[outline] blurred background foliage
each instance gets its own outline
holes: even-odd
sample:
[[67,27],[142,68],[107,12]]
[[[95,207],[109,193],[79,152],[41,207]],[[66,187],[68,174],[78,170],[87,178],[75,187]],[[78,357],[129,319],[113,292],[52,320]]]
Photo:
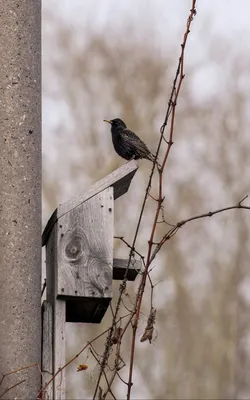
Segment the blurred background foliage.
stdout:
[[[180,46],[191,2],[176,1],[175,7],[170,1],[138,1],[135,7],[131,1],[117,5],[112,1],[65,1],[60,2],[43,0],[43,224],[57,205],[85,190],[92,184],[117,168],[124,162],[113,150],[109,128],[102,120],[120,117],[144,140],[152,151],[156,150],[160,127],[163,122],[180,51]],[[137,341],[133,394],[134,399],[250,399],[250,343],[249,328],[250,282],[249,267],[250,251],[250,213],[242,210],[235,210],[186,225],[164,246],[153,264],[152,279],[157,285],[154,291],[154,305],[157,310],[156,335],[152,344],[138,342],[145,326],[150,305],[150,287],[146,290]],[[170,224],[200,213],[235,204],[249,192],[249,153],[250,57],[248,49],[250,41],[250,30],[234,31],[232,35],[225,35],[215,28],[214,22],[206,8],[202,9],[198,0],[196,16],[188,42],[185,61],[185,77],[177,108],[174,142],[164,176],[165,218]],[[115,202],[115,234],[124,236],[128,243],[132,241],[151,166],[150,162],[143,160],[127,194]],[[91,398],[97,373],[96,362],[88,355],[89,370],[83,373],[76,373],[76,365],[86,360],[86,353],[67,369],[67,398],[81,399]],[[100,325],[67,324],[68,358],[72,357],[84,344],[109,326],[110,316],[108,312]],[[137,244],[137,250],[145,254],[155,208],[155,202],[149,199]],[[115,256],[128,257],[129,248],[115,240]],[[127,306],[131,306],[138,284],[128,283]],[[117,380],[113,390],[119,398],[126,398],[126,387]],[[129,362],[130,331],[123,344],[124,361]],[[157,229],[157,237],[161,238],[168,228],[161,223]],[[95,347],[102,354],[104,339]],[[127,366],[120,373],[127,380]],[[222,0],[224,7],[230,6],[231,1]],[[239,6],[238,15],[248,12]],[[118,288],[117,282],[114,286],[114,299]],[[161,156],[166,148],[164,143]]]

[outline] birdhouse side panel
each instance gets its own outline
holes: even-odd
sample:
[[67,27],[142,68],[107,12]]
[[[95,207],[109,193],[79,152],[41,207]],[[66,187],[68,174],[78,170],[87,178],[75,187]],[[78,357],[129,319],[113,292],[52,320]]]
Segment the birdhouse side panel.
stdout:
[[113,196],[113,188],[109,187],[65,214],[57,222],[58,226],[57,245],[58,250],[57,281],[57,296],[88,297],[112,297],[113,253],[113,237],[114,233],[113,208],[114,201]]

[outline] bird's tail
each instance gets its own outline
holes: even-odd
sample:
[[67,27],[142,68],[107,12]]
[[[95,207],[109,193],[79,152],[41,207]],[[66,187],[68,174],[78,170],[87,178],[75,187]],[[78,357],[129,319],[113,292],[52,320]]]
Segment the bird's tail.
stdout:
[[147,159],[153,162],[155,161],[156,156],[152,153],[151,152],[147,155]]
[[148,158],[147,156],[148,160],[149,160],[153,162],[155,161],[156,158],[156,165],[157,163],[158,168],[161,168],[161,166],[158,160],[158,156],[157,159],[156,156],[152,153],[151,152],[148,154]]

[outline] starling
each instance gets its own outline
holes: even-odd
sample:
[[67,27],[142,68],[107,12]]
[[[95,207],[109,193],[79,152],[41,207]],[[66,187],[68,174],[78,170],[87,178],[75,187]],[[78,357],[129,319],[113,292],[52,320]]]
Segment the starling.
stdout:
[[125,123],[121,119],[118,118],[110,120],[103,120],[106,122],[110,123],[111,125],[112,140],[114,148],[119,156],[127,160],[136,159],[143,159],[141,158],[147,159],[153,162],[155,160],[155,156],[150,152],[146,145],[134,132],[127,128]]

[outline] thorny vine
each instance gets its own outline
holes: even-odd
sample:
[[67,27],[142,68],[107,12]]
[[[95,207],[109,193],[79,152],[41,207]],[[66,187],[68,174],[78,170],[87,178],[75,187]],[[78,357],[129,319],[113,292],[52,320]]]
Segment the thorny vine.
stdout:
[[[116,324],[116,320],[120,307],[122,296],[126,288],[126,280],[127,274],[134,252],[135,245],[141,223],[142,216],[145,208],[146,202],[150,194],[151,185],[156,166],[157,166],[159,176],[157,205],[154,220],[148,245],[148,249],[144,271],[142,275],[136,298],[135,304],[131,313],[129,324],[132,323],[132,338],[130,360],[129,375],[127,385],[127,399],[129,400],[131,396],[132,381],[135,349],[135,342],[143,295],[148,275],[149,267],[151,263],[151,254],[152,252],[157,223],[164,199],[162,189],[162,185],[164,169],[173,143],[174,124],[175,118],[175,113],[177,102],[184,76],[184,60],[185,48],[192,21],[196,13],[196,0],[192,0],[192,5],[187,22],[186,28],[181,46],[181,52],[171,93],[165,118],[162,126],[160,130],[160,137],[156,153],[156,157],[149,179],[139,218],[129,256],[127,268],[123,281],[120,287],[120,292],[110,331],[107,337],[105,349],[101,368],[93,398],[95,399],[101,378],[109,357],[112,345],[111,338]],[[167,144],[165,155],[161,166],[156,162],[163,142],[164,140]],[[171,116],[169,137],[167,142],[164,135],[170,116]],[[151,315],[153,309],[151,304]],[[106,399],[103,395],[101,398]],[[124,329],[121,338],[125,331]],[[117,358],[116,356],[115,363]]]
[[[153,304],[153,291],[155,286],[150,277],[150,267],[153,261],[165,242],[173,237],[185,224],[198,219],[209,217],[219,213],[234,209],[246,209],[250,210],[250,206],[246,206],[242,204],[247,196],[234,205],[197,215],[178,222],[174,225],[171,225],[159,242],[154,241],[157,225],[163,223],[169,226],[164,217],[164,205],[163,182],[164,171],[173,143],[174,128],[177,102],[184,77],[184,66],[186,45],[192,22],[196,14],[196,0],[192,0],[192,3],[181,46],[181,51],[167,109],[164,121],[160,129],[160,136],[156,153],[156,158],[151,171],[141,209],[133,240],[131,244],[122,237],[114,237],[120,240],[130,249],[128,262],[124,278],[119,288],[119,293],[117,301],[114,308],[110,306],[112,314],[112,322],[109,328],[84,345],[83,348],[61,368],[54,375],[44,386],[37,397],[41,398],[46,392],[46,390],[58,374],[83,353],[87,348],[99,367],[99,372],[93,396],[94,399],[104,400],[109,393],[114,400],[116,398],[111,386],[117,377],[121,382],[127,386],[127,400],[131,400],[131,390],[133,383],[133,374],[135,353],[136,337],[145,287],[148,281],[151,288],[151,301],[149,313],[146,326],[143,334],[140,340],[142,342],[147,340],[151,342],[154,330],[154,326],[156,315],[156,310]],[[144,268],[141,273],[141,277],[135,301],[131,303],[130,308],[125,307],[128,312],[126,315],[119,316],[121,305],[124,305],[124,295],[128,295],[126,291],[127,277],[128,271],[134,259],[135,254],[140,257]],[[146,257],[139,253],[135,247],[146,203],[149,198],[153,199],[156,204],[155,213],[152,225]],[[120,374],[120,370],[126,365],[121,356],[122,340],[124,335],[130,326],[132,328],[132,332],[128,381],[125,381]],[[102,355],[99,355],[94,348],[94,342],[107,333],[104,351]],[[152,180],[157,171],[158,183],[158,195],[156,199],[150,194],[151,188]],[[164,156],[161,165],[157,161],[161,147],[166,143],[166,147]],[[104,378],[106,388],[105,391],[100,384],[102,377]],[[168,138],[165,137],[165,130],[170,122]],[[111,369],[109,361],[111,353],[114,357]],[[78,371],[86,369],[80,365]],[[122,327],[122,321],[125,321]]]

